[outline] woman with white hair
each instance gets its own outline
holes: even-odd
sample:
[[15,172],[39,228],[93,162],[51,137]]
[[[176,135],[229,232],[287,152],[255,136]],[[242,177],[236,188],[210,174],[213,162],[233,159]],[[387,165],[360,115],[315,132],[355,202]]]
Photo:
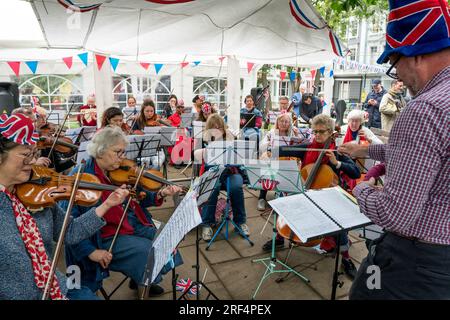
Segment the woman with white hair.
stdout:
[[368,128],[363,126],[364,120],[364,112],[360,110],[351,110],[347,116],[348,124],[341,127],[341,134],[344,135],[343,143],[354,141],[359,144],[363,144],[365,140],[369,144],[382,144],[383,142]]
[[[122,273],[131,278],[130,288],[136,289],[143,279],[149,253],[157,230],[150,214],[146,208],[153,206],[160,206],[163,202],[164,197],[174,195],[182,190],[176,186],[163,187],[157,192],[150,192],[138,189],[138,194],[145,193],[145,198],[139,201],[132,200],[111,252],[108,252],[120,221],[124,213],[123,203],[109,209],[104,217],[106,225],[92,237],[77,244],[66,248],[66,259],[67,265],[78,265],[81,270],[81,284],[87,286],[94,292],[102,287],[102,280],[108,277],[108,269]],[[120,127],[106,127],[95,134],[88,146],[88,152],[90,157],[85,164],[84,172],[94,174],[99,178],[101,183],[112,185],[108,173],[119,168],[122,161],[125,157],[125,151],[128,141]],[[74,217],[83,216],[90,208],[78,206],[74,206],[72,213]],[[161,295],[164,290],[155,284],[150,286],[149,295]],[[181,265],[182,259],[178,252],[174,257],[174,265]],[[101,203],[107,198],[110,192],[104,191],[100,200]],[[160,273],[166,274],[171,268],[167,265]],[[160,275],[156,278],[156,283],[162,280]],[[76,173],[76,167],[71,174]]]
[[94,94],[92,94],[88,96],[86,105],[80,107],[80,113],[77,118],[78,122],[79,122],[80,126],[97,126],[97,111],[95,103],[96,99]]

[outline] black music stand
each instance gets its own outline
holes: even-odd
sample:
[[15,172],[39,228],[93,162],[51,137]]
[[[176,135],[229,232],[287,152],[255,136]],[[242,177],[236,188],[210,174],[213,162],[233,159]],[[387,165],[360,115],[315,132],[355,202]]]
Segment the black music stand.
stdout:
[[161,139],[160,135],[131,135],[127,136],[129,143],[125,151],[128,159],[135,160],[140,166],[142,163],[142,159],[152,157],[157,155],[157,153]]
[[[212,166],[221,166],[225,168],[240,167],[250,160],[255,158],[255,149],[254,141],[242,141],[237,140],[233,141],[214,141],[207,146],[206,151],[205,163]],[[227,203],[222,221],[206,248],[207,251],[215,240],[224,226],[225,228],[225,239],[228,240],[228,226],[231,221],[234,227],[244,239],[248,241],[251,246],[255,245],[242,230],[230,217],[231,208],[230,187],[230,179],[228,176],[227,181]]]
[[168,147],[172,147],[175,145],[177,136],[177,127],[158,126],[153,127],[144,127],[144,134],[160,135],[161,139],[158,151],[162,151],[165,157],[163,165],[163,174],[166,179],[168,172],[167,167],[169,160],[170,155],[168,152]]

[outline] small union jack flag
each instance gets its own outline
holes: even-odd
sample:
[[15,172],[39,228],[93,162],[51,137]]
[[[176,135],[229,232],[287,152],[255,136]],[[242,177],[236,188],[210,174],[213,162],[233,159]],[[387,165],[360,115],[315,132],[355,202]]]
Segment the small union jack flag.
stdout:
[[[189,278],[185,279],[181,279],[177,282],[176,287],[176,291],[185,292],[189,289],[189,290],[187,294],[196,295],[197,293],[197,285],[193,285],[192,288],[191,286],[193,283],[193,281]],[[199,290],[201,289],[201,285],[199,285]],[[190,290],[189,287],[191,287]]]
[[405,0],[398,1],[390,0],[390,12],[388,17],[388,21],[386,37],[386,48],[382,55],[378,60],[378,63],[384,63],[392,53],[396,52],[406,56],[412,56],[425,54],[435,52],[450,46],[450,9],[447,1],[443,0],[421,0],[417,1]]

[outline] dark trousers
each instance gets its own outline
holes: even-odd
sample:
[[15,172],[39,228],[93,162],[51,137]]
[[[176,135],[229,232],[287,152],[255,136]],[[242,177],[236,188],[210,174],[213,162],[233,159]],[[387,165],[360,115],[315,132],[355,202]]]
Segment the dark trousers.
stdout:
[[[423,243],[417,240],[412,240],[387,232],[369,245],[369,254],[363,261],[351,288],[349,298],[353,300],[363,299],[450,299],[450,246],[446,246]],[[374,288],[374,266],[380,270],[379,284],[380,289]]]

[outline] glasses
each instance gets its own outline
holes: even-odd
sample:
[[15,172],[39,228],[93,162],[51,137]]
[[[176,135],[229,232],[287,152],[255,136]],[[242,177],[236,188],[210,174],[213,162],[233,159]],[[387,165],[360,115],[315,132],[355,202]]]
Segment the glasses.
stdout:
[[113,151],[119,159],[125,156],[125,152],[124,150],[121,150],[117,151]]
[[312,130],[312,133],[316,135],[323,135],[331,131],[329,130]]
[[399,79],[397,73],[392,71],[396,64],[398,63],[402,56],[400,54],[395,60],[394,62],[386,72],[386,75],[395,80]]
[[[40,150],[36,149],[26,154],[17,154],[16,156],[23,159],[23,163],[24,165],[28,165],[38,158],[40,153]],[[8,151],[4,151],[7,153],[8,153]]]

